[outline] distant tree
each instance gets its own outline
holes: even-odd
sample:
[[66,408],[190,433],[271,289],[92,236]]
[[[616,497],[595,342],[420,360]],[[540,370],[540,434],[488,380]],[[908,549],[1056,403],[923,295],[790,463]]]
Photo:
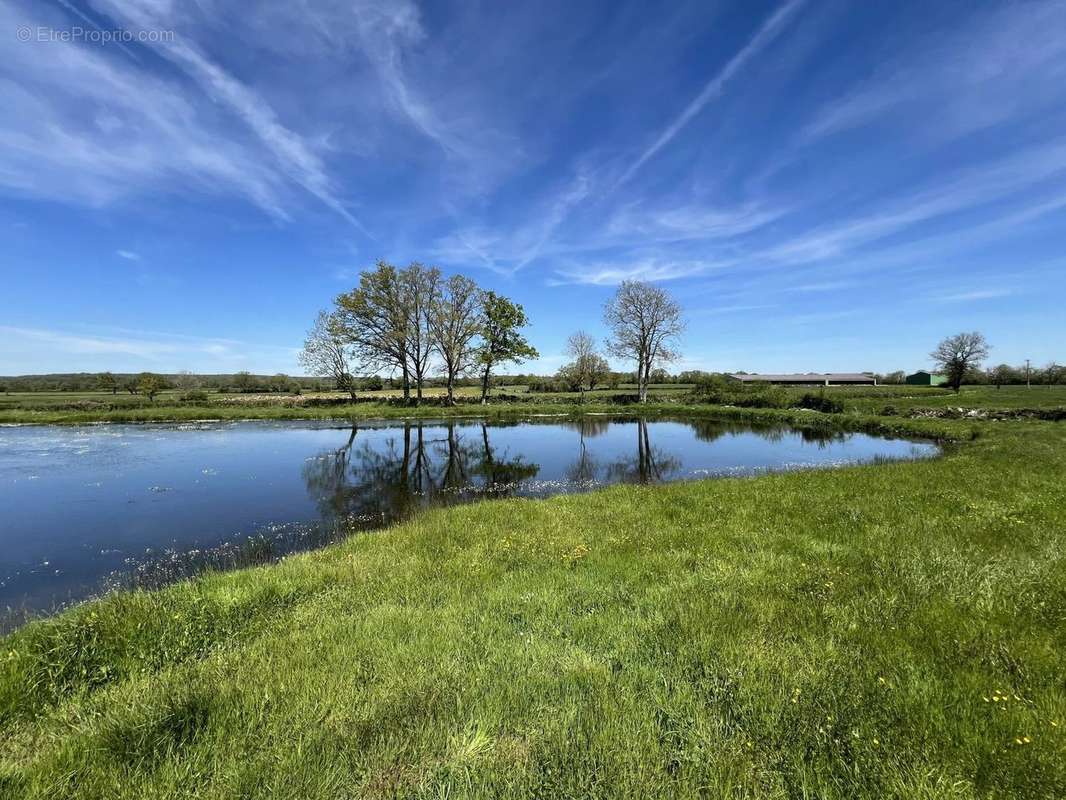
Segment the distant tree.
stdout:
[[476,355],[481,374],[481,402],[486,404],[493,370],[502,363],[515,363],[539,357],[539,353],[518,331],[529,324],[523,307],[489,290],[482,296],[482,328],[480,333],[482,342]]
[[988,380],[999,389],[1002,385],[1016,383],[1019,376],[1018,371],[1009,365],[1004,363],[991,368],[988,372]]
[[482,317],[483,299],[481,289],[471,280],[461,275],[455,275],[444,282],[435,299],[430,316],[430,326],[434,348],[440,357],[446,381],[448,405],[454,405],[454,388],[457,380],[475,365],[477,354],[475,342],[484,325]]
[[113,395],[117,393],[118,389],[118,382],[112,372],[104,372],[99,375],[97,379],[97,387],[104,391],[111,391]]
[[606,304],[604,310],[604,321],[610,331],[607,344],[609,352],[616,357],[636,362],[638,391],[640,402],[646,402],[651,372],[656,366],[675,360],[678,356],[676,345],[685,326],[680,305],[664,290],[642,281],[623,281],[614,295]]
[[949,386],[958,393],[964,378],[968,372],[979,367],[981,362],[988,357],[990,347],[982,334],[978,332],[956,334],[941,341],[930,356],[939,369],[946,374]]
[[384,389],[384,382],[380,376],[374,375],[361,379],[358,383],[359,388],[364,391],[380,391]]
[[610,374],[610,369],[606,360],[598,353],[594,338],[585,331],[577,331],[568,338],[565,352],[574,360],[561,368],[558,374],[559,379],[571,386],[573,390],[579,390],[583,396],[586,389],[590,391],[607,380]]
[[679,383],[688,384],[698,384],[707,378],[711,374],[701,370],[686,370],[678,374],[677,379]]
[[233,376],[233,386],[240,392],[248,392],[252,390],[254,386],[254,377],[247,371],[240,371]]
[[153,403],[155,398],[162,391],[167,388],[167,384],[164,378],[158,374],[147,372],[143,372],[138,376],[137,383],[137,388],[139,392],[147,397]]
[[1054,385],[1061,384],[1066,376],[1066,368],[1053,361],[1047,364],[1043,370],[1044,380],[1049,389]]
[[201,378],[188,370],[180,370],[173,376],[173,384],[174,388],[187,392],[201,388]]
[[905,384],[906,375],[904,371],[900,370],[897,370],[881,376],[878,382],[883,384],[892,385]]
[[325,311],[320,311],[312,328],[308,333],[301,352],[298,357],[299,362],[308,372],[317,377],[331,377],[337,389],[348,393],[352,399],[356,399],[356,385],[351,371],[349,346],[343,332],[342,326],[335,316]]

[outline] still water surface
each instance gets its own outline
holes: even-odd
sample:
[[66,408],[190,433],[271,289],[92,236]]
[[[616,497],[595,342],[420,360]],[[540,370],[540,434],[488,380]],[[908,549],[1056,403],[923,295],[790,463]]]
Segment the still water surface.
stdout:
[[336,539],[355,528],[375,528],[425,507],[502,496],[540,496],[581,491],[619,482],[645,483],[930,456],[938,451],[933,444],[855,434],[828,434],[691,419],[670,421],[588,417],[579,420],[535,419],[513,422],[465,420],[359,423],[357,427],[335,422],[252,422],[54,427],[0,427],[0,605],[22,613],[49,610],[118,585],[158,585],[211,565],[223,567],[265,560]]

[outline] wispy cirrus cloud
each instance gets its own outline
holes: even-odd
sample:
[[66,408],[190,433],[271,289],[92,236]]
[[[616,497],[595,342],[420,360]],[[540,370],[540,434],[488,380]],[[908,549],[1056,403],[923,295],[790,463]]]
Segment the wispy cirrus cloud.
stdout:
[[124,249],[115,250],[116,255],[126,260],[133,261],[140,261],[141,257],[138,253]]
[[865,214],[843,219],[830,225],[817,227],[762,251],[761,257],[792,264],[810,262],[839,256],[855,248],[929,221],[993,204],[1021,191],[1053,182],[1066,172],[1066,139],[1056,139],[986,165],[964,169],[951,176],[940,179],[933,185],[891,200],[882,207]]
[[677,204],[660,202],[655,204],[640,202],[627,204],[611,217],[605,226],[604,237],[622,242],[626,240],[646,243],[650,241],[677,242],[700,240],[729,239],[758,230],[784,215],[784,209],[769,209],[752,200],[732,207],[707,203],[684,202]]
[[713,268],[713,263],[698,261],[680,262],[649,258],[640,261],[620,262],[595,262],[559,269],[555,275],[548,280],[549,285],[583,284],[587,285],[606,286],[616,285],[626,280],[659,281],[668,281],[703,274]]
[[[60,41],[30,46],[5,36],[0,41],[0,75],[0,101],[7,111],[0,120],[0,189],[18,195],[100,207],[146,192],[229,194],[245,197],[277,219],[285,219],[286,177],[266,164],[258,151],[219,122],[216,109],[181,84],[131,65],[121,53]],[[61,29],[65,21],[45,7],[36,7],[32,16],[11,5],[0,6],[0,27],[6,30],[48,23]],[[41,47],[48,47],[47,58],[41,59]]]
[[[329,175],[321,158],[301,136],[283,124],[272,107],[266,100],[203,54],[191,41],[191,36],[184,32],[182,36],[164,37],[155,46],[160,53],[181,68],[213,102],[222,104],[241,120],[271,155],[277,169],[289,180],[298,185],[352,224],[367,232],[341,200],[334,182]],[[169,3],[160,4],[154,0],[96,0],[97,6],[132,30],[150,31],[179,26],[181,20]]]
[[103,333],[69,329],[13,326],[0,326],[3,342],[0,346],[0,373],[9,374],[36,371],[63,370],[62,365],[76,359],[80,369],[132,370],[146,368],[161,372],[175,371],[189,364],[199,364],[222,370],[277,363],[295,364],[297,349],[288,347],[279,347],[224,338],[199,337],[181,334],[113,328]]
[[1061,85],[1066,76],[1066,39],[1060,34],[1066,22],[1066,5],[1054,3],[1004,4],[946,34],[938,31],[918,47],[884,53],[873,75],[851,87],[825,105],[805,126],[800,137],[807,142],[869,125],[893,116],[903,120],[935,112],[936,125],[911,128],[934,138],[953,138],[1058,104],[1061,99]]
[[640,168],[671,142],[712,100],[721,94],[727,85],[747,63],[760,53],[780,32],[789,19],[802,6],[803,0],[789,0],[763,23],[746,45],[734,55],[716,75],[712,77],[700,92],[671,123],[664,128],[655,139],[625,171],[619,179],[618,184],[623,184],[630,180]]
[[933,299],[939,302],[954,303],[961,303],[995,299],[1003,298],[1017,293],[1014,289],[1002,287],[1000,288],[992,288],[980,289],[954,293],[949,293],[938,296]]

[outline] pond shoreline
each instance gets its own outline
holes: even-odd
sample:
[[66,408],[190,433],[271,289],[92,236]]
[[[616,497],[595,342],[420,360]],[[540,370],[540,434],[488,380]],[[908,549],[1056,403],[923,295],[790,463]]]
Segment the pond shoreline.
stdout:
[[[256,766],[273,779],[313,763],[328,772],[360,753],[350,784],[358,789],[363,769],[386,770],[394,763],[396,736],[408,737],[411,764],[437,764],[441,748],[464,745],[456,731],[487,731],[486,759],[505,755],[510,773],[537,786],[537,765],[551,756],[562,769],[593,747],[606,764],[618,748],[593,738],[577,747],[566,743],[597,730],[621,731],[628,752],[659,765],[661,727],[679,714],[716,739],[714,747],[801,774],[815,758],[827,770],[839,761],[839,746],[824,743],[826,725],[846,720],[840,739],[870,768],[889,765],[874,787],[891,793],[900,774],[952,779],[976,773],[1009,796],[1049,795],[1066,780],[1061,729],[1066,713],[1061,687],[1061,593],[1066,512],[1059,501],[1066,474],[1066,428],[1052,423],[1008,422],[948,427],[964,444],[939,458],[867,468],[794,472],[740,480],[698,480],[648,487],[626,485],[535,501],[513,499],[433,510],[372,536],[359,536],[264,567],[210,573],[154,591],[119,592],[28,624],[3,639],[0,667],[0,780],[13,796],[53,787],[77,771],[80,785],[102,795],[135,775],[140,794],[167,794],[172,775],[195,775],[196,787],[225,792],[245,776],[248,753],[268,752]],[[146,729],[152,761],[118,747]],[[674,777],[665,767],[643,775],[666,794]],[[724,707],[741,730],[719,733]],[[290,758],[293,740],[314,744]]]
[[[655,415],[611,408],[610,413],[473,416],[432,414],[409,418],[198,420],[70,426],[19,426],[0,429],[0,502],[10,507],[6,545],[9,565],[0,574],[0,602],[46,611],[102,590],[85,582],[94,575],[110,587],[153,588],[211,569],[229,569],[272,561],[288,553],[324,545],[356,532],[385,527],[434,506],[512,496],[537,498],[598,490],[614,483],[654,484],[690,480],[715,480],[938,457],[944,446],[928,436],[796,424],[779,418],[683,413],[669,406]],[[52,501],[80,509],[76,532]],[[62,548],[56,543],[70,539],[73,547]]]
[[[572,418],[587,416],[643,416],[653,418],[669,415],[715,418],[727,421],[776,422],[801,427],[894,435],[911,435],[932,440],[940,444],[973,438],[972,419],[947,417],[892,417],[853,413],[829,413],[808,409],[765,409],[723,405],[653,401],[646,404],[534,404],[494,403],[476,406],[476,411],[462,404],[455,406],[430,405],[417,407],[377,406],[368,405],[347,407],[344,413],[337,413],[335,408],[312,413],[306,408],[298,409],[269,406],[253,409],[244,408],[240,415],[185,416],[186,411],[207,412],[207,408],[162,407],[145,410],[152,413],[109,412],[107,417],[70,412],[41,412],[39,417],[0,422],[0,428],[45,425],[68,426],[123,424],[215,423],[257,421],[332,421],[343,422],[424,420],[435,418],[445,419],[490,420],[505,418],[540,417]],[[20,412],[25,418],[38,412]],[[11,412],[0,412],[1,419]]]

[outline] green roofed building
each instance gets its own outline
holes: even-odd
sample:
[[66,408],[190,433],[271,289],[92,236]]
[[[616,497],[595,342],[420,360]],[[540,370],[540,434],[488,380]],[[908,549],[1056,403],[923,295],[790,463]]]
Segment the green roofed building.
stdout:
[[906,376],[905,383],[909,385],[933,386],[946,385],[948,380],[947,376],[923,371],[919,371],[910,375]]

